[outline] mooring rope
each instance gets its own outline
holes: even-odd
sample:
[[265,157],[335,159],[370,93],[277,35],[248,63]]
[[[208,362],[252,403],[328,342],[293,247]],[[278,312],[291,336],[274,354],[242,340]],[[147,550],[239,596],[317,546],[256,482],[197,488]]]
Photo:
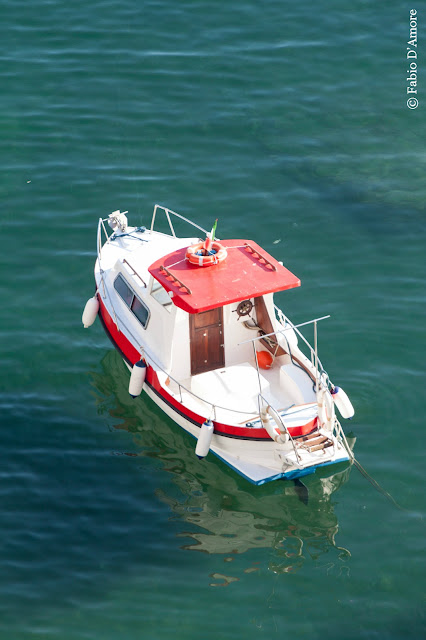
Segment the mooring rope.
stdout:
[[377,491],[383,495],[395,506],[399,509],[405,511],[405,509],[399,505],[396,501],[377,481],[372,478],[355,457],[353,457],[353,462],[362,475],[368,480]]

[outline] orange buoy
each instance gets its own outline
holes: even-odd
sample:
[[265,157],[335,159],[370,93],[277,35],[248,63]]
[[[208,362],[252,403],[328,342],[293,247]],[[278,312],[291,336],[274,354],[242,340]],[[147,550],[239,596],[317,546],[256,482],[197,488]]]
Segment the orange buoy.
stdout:
[[257,360],[258,364],[261,369],[268,369],[272,367],[273,362],[273,358],[272,354],[268,351],[266,351],[262,350],[262,351],[257,352],[256,357],[257,355]]
[[225,247],[218,242],[214,241],[212,242],[208,237],[206,241],[195,244],[188,247],[186,253],[186,258],[191,264],[204,267],[219,263],[226,259],[227,255],[227,251]]

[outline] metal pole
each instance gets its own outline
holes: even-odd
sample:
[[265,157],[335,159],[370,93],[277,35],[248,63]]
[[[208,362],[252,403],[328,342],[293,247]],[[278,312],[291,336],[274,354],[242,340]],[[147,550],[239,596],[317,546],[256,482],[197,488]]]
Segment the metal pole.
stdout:
[[315,359],[316,379],[316,393],[318,393],[318,350],[317,329],[317,322],[315,319],[314,324],[314,343]]
[[278,329],[272,333],[266,334],[247,340],[238,343],[238,346],[251,342],[258,340],[261,340],[268,337],[278,334],[278,333],[283,334],[287,331],[291,329],[295,329],[299,327],[318,322],[319,321],[330,318],[330,315],[318,318],[296,325],[291,325],[287,328],[282,330]]
[[254,342],[252,344],[253,346],[254,356],[256,367],[258,377],[259,387],[259,394],[263,393],[262,392],[261,384],[260,375],[257,357],[256,350]]
[[157,204],[155,204],[155,205],[151,222],[151,226],[150,230],[153,231],[155,220],[157,209],[159,205]]

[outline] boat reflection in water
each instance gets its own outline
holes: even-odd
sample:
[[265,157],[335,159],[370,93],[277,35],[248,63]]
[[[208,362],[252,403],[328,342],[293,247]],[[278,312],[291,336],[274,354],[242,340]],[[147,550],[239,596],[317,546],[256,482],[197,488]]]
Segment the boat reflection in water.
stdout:
[[[213,455],[201,461],[194,455],[194,439],[179,428],[145,395],[134,400],[128,394],[129,375],[118,353],[114,350],[108,352],[101,362],[101,371],[91,373],[100,413],[108,413],[113,420],[114,428],[127,430],[132,434],[140,456],[157,459],[164,465],[164,469],[173,475],[173,481],[180,491],[157,489],[157,496],[168,505],[178,519],[185,523],[185,529],[180,535],[192,541],[181,548],[213,554],[225,554],[227,562],[233,559],[233,554],[240,554],[252,549],[266,549],[275,552],[268,555],[268,568],[277,573],[295,571],[309,558],[315,561],[327,553],[327,562],[333,566],[343,566],[351,552],[337,545],[335,538],[339,530],[331,496],[348,478],[351,468],[346,462],[333,467],[334,474],[328,477],[318,472],[303,479],[303,484],[286,480],[256,487],[234,473]],[[257,567],[251,566],[245,572],[255,571]],[[355,443],[349,439],[351,446]]]

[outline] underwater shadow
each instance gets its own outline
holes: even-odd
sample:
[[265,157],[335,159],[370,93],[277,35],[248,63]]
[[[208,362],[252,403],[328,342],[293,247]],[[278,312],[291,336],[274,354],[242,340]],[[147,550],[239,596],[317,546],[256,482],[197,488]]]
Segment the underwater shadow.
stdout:
[[348,479],[351,467],[344,463],[333,467],[333,476],[326,470],[303,479],[303,483],[285,480],[272,482],[262,486],[254,486],[234,472],[212,454],[200,461],[195,455],[195,440],[169,418],[145,394],[133,401],[128,392],[129,374],[117,352],[113,350],[107,353],[100,363],[100,371],[90,373],[96,396],[98,412],[107,415],[114,428],[128,431],[132,436],[137,452],[130,454],[159,461],[163,469],[172,476],[173,486],[170,491],[163,488],[155,491],[158,498],[170,508],[173,520],[183,523],[184,529],[177,535],[191,541],[182,545],[181,549],[231,556],[255,549],[268,549],[268,568],[276,573],[295,571],[308,559],[315,561],[332,550],[339,560],[345,561],[350,555],[349,550],[338,546],[335,539],[339,529],[332,496]]

